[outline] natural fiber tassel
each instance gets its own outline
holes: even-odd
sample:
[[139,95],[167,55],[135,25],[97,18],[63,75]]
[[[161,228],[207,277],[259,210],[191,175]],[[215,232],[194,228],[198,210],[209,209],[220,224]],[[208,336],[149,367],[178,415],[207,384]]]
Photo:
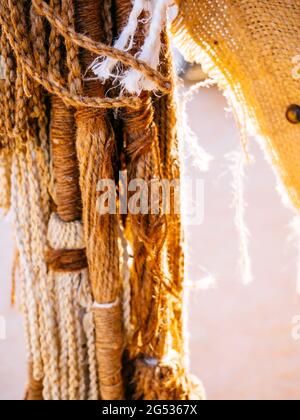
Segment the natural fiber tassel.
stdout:
[[[192,399],[190,381],[183,362],[182,320],[182,315],[176,299],[171,298],[166,289],[167,258],[169,262],[173,293],[180,296],[182,288],[181,262],[173,263],[171,254],[167,252],[166,221],[162,215],[131,215],[127,217],[126,230],[132,229],[128,236],[133,255],[131,271],[131,313],[133,326],[136,332],[133,336],[132,342],[128,343],[130,362],[133,373],[131,379],[134,388],[132,398],[137,399]],[[141,95],[141,106],[136,110],[125,110],[121,112],[124,130],[124,145],[127,156],[128,172],[130,179],[141,178],[147,182],[152,177],[160,178],[165,170],[164,176],[172,177],[172,171],[177,174],[172,154],[176,145],[176,117],[171,97],[165,102],[158,103],[161,107],[157,113],[157,122],[163,124],[157,128],[155,121],[155,112],[151,96],[147,91]],[[118,0],[116,4],[116,18],[118,27],[122,28],[126,16],[125,11],[129,13],[131,5],[129,1]],[[178,261],[180,250],[180,225],[168,224],[174,228],[172,236],[172,247],[176,246]],[[135,39],[137,49],[143,42],[143,35],[140,31]],[[169,351],[177,355],[166,360]],[[178,347],[179,353],[173,352]],[[160,295],[157,294],[160,286]]]
[[138,400],[142,399],[145,400],[205,400],[206,398],[205,392],[203,386],[194,376],[187,377],[180,361],[175,359],[172,360],[158,361],[154,359],[141,359],[136,361],[135,371],[135,390],[134,399]]
[[[103,111],[95,109],[83,109],[76,112],[77,133],[77,148],[79,164],[83,211],[83,219],[86,242],[86,251],[89,269],[91,286],[94,300],[93,313],[95,325],[96,345],[96,352],[98,367],[98,374],[101,399],[106,400],[120,400],[124,398],[122,375],[123,327],[121,304],[121,285],[119,267],[118,227],[118,216],[100,213],[97,205],[99,193],[97,187],[100,180],[105,179],[114,179],[113,161],[115,157],[115,140],[113,131],[107,116]],[[105,35],[99,26],[98,18],[101,14],[102,3],[92,0],[77,0],[77,22],[78,28],[99,42]],[[83,90],[85,95],[91,97],[97,96],[104,97],[104,91],[99,82],[94,80],[85,82]],[[82,51],[82,66],[85,70],[93,57],[88,51]]]
[[[74,114],[74,110],[67,108],[62,99],[52,95],[51,100],[51,115],[50,136],[52,147],[52,163],[54,187],[54,199],[58,214],[53,213],[50,219],[48,227],[48,249],[46,255],[48,270],[48,284],[52,286],[52,296],[55,307],[56,345],[57,356],[53,364],[57,373],[56,377],[48,373],[49,369],[45,368],[44,389],[44,399],[49,400],[83,400],[87,399],[91,389],[95,389],[94,394],[97,400],[97,382],[89,376],[89,372],[95,370],[95,357],[89,364],[85,363],[90,350],[86,344],[95,347],[94,340],[90,341],[90,337],[86,337],[83,324],[83,317],[86,313],[79,303],[78,292],[88,280],[83,229],[81,222],[81,202],[78,167],[76,152],[76,136]],[[53,79],[61,80],[61,55],[60,51],[61,41],[56,29],[52,28],[50,35],[51,40],[49,69]],[[68,79],[71,91],[76,92],[78,75],[80,71],[76,50],[66,43],[67,50],[66,59],[69,65],[72,56],[72,63],[69,67]],[[59,1],[51,0],[51,5],[61,14],[66,24],[73,25],[73,10],[72,1],[65,0]]]
[[[133,8],[129,16],[127,25],[124,28],[115,44],[115,48],[121,50],[131,50],[134,45],[134,38],[137,34],[139,23],[142,22],[148,32],[144,42],[140,49],[135,56],[149,65],[155,70],[158,68],[161,48],[161,35],[165,25],[167,16],[167,10],[170,5],[170,0],[153,0],[149,1],[143,0],[134,0],[133,4]],[[130,93],[140,95],[142,91],[152,91],[156,89],[156,85],[145,77],[141,72],[131,69],[120,75],[116,72],[114,75],[113,71],[117,64],[117,60],[109,58],[99,63],[100,57],[94,61],[91,67],[95,75],[101,80],[106,80],[111,77]]]
[[[78,128],[77,143],[81,179],[83,210],[83,218],[87,245],[86,250],[89,267],[91,285],[95,303],[93,310],[96,339],[96,350],[101,397],[105,400],[118,400],[123,399],[123,387],[121,373],[121,363],[123,348],[122,313],[120,300],[121,288],[119,268],[118,237],[118,221],[116,215],[99,215],[97,207],[97,182],[103,178],[103,169],[105,172],[105,163],[109,158],[106,154],[113,139],[110,129],[101,112],[91,110],[89,111],[77,111],[77,124]],[[111,306],[115,307],[114,313],[111,315]],[[105,329],[108,321],[110,326],[109,330]],[[107,175],[112,178],[113,174],[109,171]]]

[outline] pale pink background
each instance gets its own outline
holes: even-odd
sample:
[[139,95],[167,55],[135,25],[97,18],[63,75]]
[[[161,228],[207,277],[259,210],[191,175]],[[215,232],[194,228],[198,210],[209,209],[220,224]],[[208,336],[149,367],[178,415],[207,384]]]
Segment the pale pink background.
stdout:
[[[191,124],[198,136],[199,141],[215,158],[209,173],[204,175],[192,166],[191,159],[187,162],[191,175],[205,179],[205,224],[188,229],[188,249],[189,253],[188,280],[198,281],[205,277],[202,265],[215,276],[217,284],[215,289],[203,290],[192,290],[188,307],[190,316],[189,327],[192,370],[204,381],[209,399],[300,399],[300,343],[291,338],[292,318],[300,313],[300,299],[296,294],[296,277],[297,251],[293,242],[287,241],[292,213],[284,208],[275,189],[275,178],[255,143],[251,147],[257,162],[247,169],[246,196],[248,204],[246,215],[252,237],[250,246],[254,275],[254,283],[247,287],[241,285],[237,268],[238,250],[237,234],[234,226],[231,187],[232,176],[228,171],[225,155],[239,147],[239,137],[232,118],[223,111],[227,104],[216,88],[199,92],[189,106]],[[7,325],[7,341],[0,341],[0,399],[22,399],[26,376],[25,355],[21,319],[17,308],[11,309],[9,303],[10,271],[12,256],[12,239],[8,220],[0,222],[0,255],[1,269],[0,292],[0,315],[5,316]]]

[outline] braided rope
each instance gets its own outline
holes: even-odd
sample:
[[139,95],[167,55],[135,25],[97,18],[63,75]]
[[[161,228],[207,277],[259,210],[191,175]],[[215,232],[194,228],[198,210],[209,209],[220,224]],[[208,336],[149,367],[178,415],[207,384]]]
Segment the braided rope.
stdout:
[[[138,107],[140,102],[138,97],[125,97],[113,99],[107,98],[95,98],[81,96],[73,92],[73,94],[57,80],[53,79],[47,72],[42,69],[37,70],[36,66],[33,59],[27,38],[24,24],[18,24],[20,17],[20,5],[14,0],[2,0],[0,7],[0,23],[24,71],[47,90],[51,93],[55,94],[62,98],[66,103],[75,107],[107,108],[130,107]],[[72,42],[79,46],[97,54],[106,55],[117,59],[137,70],[141,71],[146,76],[159,86],[160,90],[164,92],[168,92],[170,88],[170,82],[163,79],[159,73],[150,68],[144,63],[140,62],[134,58],[128,53],[123,53],[111,47],[93,41],[84,35],[76,33],[71,26],[66,27],[64,21],[56,15],[55,11],[43,1],[33,0],[33,5],[41,15],[46,17],[53,26],[66,38],[67,42]],[[10,7],[12,11],[11,15],[13,26],[8,19]]]
[[[59,350],[56,341],[57,329],[55,321],[55,314],[54,301],[52,293],[52,283],[48,281],[47,268],[44,256],[44,251],[46,246],[47,230],[47,219],[45,217],[40,205],[41,200],[40,191],[40,186],[38,170],[33,153],[28,153],[29,183],[31,194],[30,200],[32,223],[31,230],[32,238],[32,242],[34,246],[33,253],[35,265],[38,269],[36,275],[37,275],[42,306],[41,307],[41,314],[43,325],[42,335],[43,341],[46,345],[45,349],[46,353],[43,357],[45,366],[45,375],[51,378],[50,383],[52,386],[51,395],[51,399],[58,400],[60,395],[58,383],[59,381],[58,358]],[[45,399],[49,398],[45,394]]]
[[135,70],[139,71],[163,92],[167,92],[170,90],[171,82],[165,78],[157,71],[152,68],[144,62],[136,59],[130,54],[119,50],[102,43],[96,42],[84,35],[78,33],[71,27],[66,27],[62,19],[56,15],[49,5],[42,0],[31,0],[36,9],[42,16],[46,17],[51,24],[67,39],[81,47],[97,55],[110,57],[119,61],[126,66],[130,67]]
[[[82,83],[81,70],[79,61],[78,56],[78,46],[72,42],[70,38],[65,38],[66,47],[67,53],[66,63],[69,70],[68,80],[71,94],[81,93],[82,89]],[[68,26],[74,27],[75,15],[74,9],[73,0],[62,0],[62,16],[65,16],[65,25]]]
[[137,107],[139,104],[139,98],[125,98],[127,97],[117,99],[90,97],[85,97],[70,93],[69,90],[60,83],[51,78],[47,73],[43,71],[40,74],[36,69],[30,53],[29,55],[25,54],[22,45],[19,40],[23,38],[25,35],[16,36],[16,32],[14,30],[5,14],[1,11],[4,7],[5,3],[4,0],[0,5],[0,23],[20,63],[28,75],[32,77],[37,82],[43,86],[48,92],[56,95],[64,100],[69,105],[76,107],[105,108],[110,109],[124,107]]
[[[14,183],[23,193],[21,204],[13,191],[14,205],[24,208],[29,222],[18,214],[15,218],[18,226],[18,245],[25,278],[25,314],[28,345],[34,380],[43,378],[43,399],[99,399],[121,399],[124,394],[121,371],[122,367],[123,337],[122,322],[126,327],[128,352],[135,366],[136,398],[158,397],[167,399],[173,395],[184,399],[190,395],[190,382],[185,373],[180,352],[182,348],[182,312],[179,304],[182,296],[182,263],[176,260],[176,253],[181,253],[180,218],[174,219],[158,215],[128,216],[129,238],[133,249],[133,263],[129,278],[126,242],[118,230],[120,220],[112,215],[99,215],[97,211],[97,180],[105,178],[114,179],[114,162],[117,155],[116,140],[107,114],[98,109],[103,108],[124,108],[120,114],[124,130],[123,148],[130,179],[138,177],[150,183],[151,178],[179,174],[176,152],[176,118],[173,111],[171,75],[162,68],[164,76],[130,54],[97,42],[101,39],[111,42],[114,29],[111,20],[111,0],[104,1],[103,11],[91,0],[76,0],[75,7],[72,0],[50,0],[50,5],[41,0],[33,0],[30,9],[30,26],[23,15],[25,0],[3,0],[0,5],[0,26],[16,57],[18,68],[15,86],[11,83],[7,98],[13,105],[13,116],[7,124],[7,118],[1,119],[0,132],[17,140],[17,154],[30,137],[30,145],[25,148],[24,161],[18,161],[13,175]],[[152,94],[143,92],[140,97],[123,96],[113,99],[104,97],[104,90],[98,81],[87,80],[84,84],[81,75],[92,61],[95,54],[111,58],[130,68],[129,73],[139,72],[145,83],[171,95],[160,99],[155,110]],[[51,114],[51,130],[53,169],[55,173],[57,214],[52,214],[48,228],[48,240],[47,267],[43,251],[46,244],[46,228],[49,216],[49,155],[45,95],[44,88],[53,95],[51,99],[52,112],[59,102],[67,111],[70,125],[75,127],[74,110],[65,105],[76,107],[77,144],[85,235],[81,224],[81,203],[75,203],[78,177],[75,173],[76,159],[63,168],[63,164],[75,150],[75,135],[71,129],[69,139],[59,145],[66,150],[55,163],[55,143],[62,139],[53,135],[53,119],[59,125],[61,120]],[[66,207],[70,214],[63,213],[61,205],[66,183],[56,181],[68,177],[68,169],[72,172],[68,182],[76,187],[69,195]],[[121,303],[122,285],[120,279],[119,242],[121,238],[123,255],[123,311]],[[46,50],[45,28],[50,23],[50,48]],[[165,356],[172,348],[177,351],[173,359],[166,361]],[[81,33],[88,27],[88,36],[75,31],[75,22]],[[155,33],[153,24],[150,29],[157,42],[162,42]],[[104,29],[96,28],[100,14]],[[119,15],[125,2],[117,1]],[[130,11],[132,1],[128,0],[125,7]],[[147,358],[139,365],[143,351]],[[86,269],[86,256],[89,264],[89,275]],[[71,260],[77,256],[77,265]],[[167,386],[160,384],[162,377]],[[141,41],[132,38],[132,43]]]
[[[30,226],[28,222],[30,219],[30,212],[27,199],[28,193],[27,171],[21,170],[20,160],[21,156],[13,156],[12,173],[12,205],[16,239],[17,244],[20,254],[20,258],[23,269],[24,283],[24,287],[26,295],[26,300],[23,304],[28,315],[28,340],[29,342],[28,349],[31,353],[29,356],[33,363],[34,378],[41,379],[43,375],[41,352],[39,345],[40,338],[39,336],[40,328],[38,316],[38,306],[36,298],[36,285],[33,280],[32,270],[31,244]],[[21,178],[23,181],[21,185]]]

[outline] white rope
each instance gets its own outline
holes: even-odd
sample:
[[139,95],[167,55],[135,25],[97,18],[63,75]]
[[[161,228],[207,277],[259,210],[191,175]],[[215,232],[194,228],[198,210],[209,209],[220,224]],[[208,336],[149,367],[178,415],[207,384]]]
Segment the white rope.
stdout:
[[41,173],[42,169],[38,163],[35,146],[32,146],[27,153],[29,190],[30,194],[27,198],[30,205],[30,212],[31,224],[30,228],[32,247],[32,254],[34,273],[38,285],[39,295],[35,297],[40,304],[40,315],[42,327],[41,330],[41,337],[43,349],[43,361],[45,368],[44,377],[50,377],[51,394],[47,396],[45,391],[45,398],[53,400],[58,400],[60,395],[59,386],[59,378],[58,359],[59,351],[56,339],[57,329],[56,331],[54,300],[53,301],[52,284],[48,279],[47,268],[44,255],[47,242],[47,216],[48,210],[42,206],[46,201],[41,192]]
[[50,218],[48,229],[48,237],[49,245],[54,249],[70,249],[68,250],[77,249],[85,249],[85,244],[84,233],[82,224],[80,221],[70,222],[67,223],[61,220],[57,214],[53,213]]
[[[58,344],[60,349],[59,366],[60,400],[74,400],[97,399],[98,395],[94,329],[91,313],[92,301],[91,291],[88,285],[88,276],[86,268],[76,272],[49,272],[49,278],[53,278],[55,294],[54,298],[57,303],[57,321],[59,333],[59,340]],[[57,214],[52,214],[48,227],[48,243],[55,250],[78,250],[85,248],[83,224],[78,221],[68,223],[61,220]]]
[[93,303],[92,296],[91,288],[88,279],[88,275],[87,270],[83,270],[81,274],[82,278],[77,295],[77,300],[80,306],[80,307],[84,309],[84,313],[82,322],[87,344],[87,360],[89,385],[88,394],[88,400],[98,400],[98,382],[97,365],[96,358],[95,335],[95,329],[94,320],[92,312]]
[[28,171],[25,162],[26,162],[25,155],[18,154],[14,154],[12,164],[12,187],[11,196],[15,234],[17,247],[19,252],[21,271],[23,274],[24,289],[23,298],[23,302],[26,319],[28,336],[27,338],[28,344],[29,358],[33,364],[33,374],[36,380],[42,379],[43,375],[43,367],[40,341],[41,328],[39,316],[38,299],[38,290],[32,260],[32,250],[30,226],[31,215],[29,204],[30,194],[28,182]]

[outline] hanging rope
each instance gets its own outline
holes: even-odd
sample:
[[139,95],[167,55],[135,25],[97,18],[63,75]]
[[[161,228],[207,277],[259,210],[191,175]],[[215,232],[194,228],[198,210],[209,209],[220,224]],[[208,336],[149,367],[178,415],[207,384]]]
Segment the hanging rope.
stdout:
[[[92,0],[50,0],[49,4],[41,0],[3,0],[0,5],[1,44],[5,45],[6,80],[0,98],[0,108],[6,111],[0,119],[0,138],[12,151],[12,196],[21,273],[24,317],[29,358],[29,379],[27,399],[61,400],[93,399],[118,400],[125,398],[146,399],[189,399],[195,387],[195,382],[185,369],[182,318],[183,266],[180,216],[164,214],[161,201],[157,214],[130,214],[123,218],[113,214],[101,214],[98,210],[98,180],[114,180],[116,188],[119,169],[127,170],[129,181],[139,178],[146,182],[151,191],[152,180],[171,179],[180,175],[171,65],[166,33],[163,32],[167,1],[154,0],[149,8],[132,6],[131,0],[105,0],[99,3]],[[135,83],[123,84],[126,89],[109,79],[104,86],[93,76],[92,69],[99,55],[108,58],[108,67],[114,69],[117,64]],[[134,23],[122,42],[126,52],[111,46],[115,35],[121,33],[128,21]],[[155,58],[148,54],[153,45],[157,46]],[[147,90],[151,88],[165,95],[157,97]],[[130,91],[141,95],[130,96]],[[148,31],[143,32],[145,21]],[[132,255],[127,251],[130,244]]]

